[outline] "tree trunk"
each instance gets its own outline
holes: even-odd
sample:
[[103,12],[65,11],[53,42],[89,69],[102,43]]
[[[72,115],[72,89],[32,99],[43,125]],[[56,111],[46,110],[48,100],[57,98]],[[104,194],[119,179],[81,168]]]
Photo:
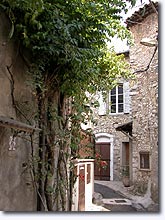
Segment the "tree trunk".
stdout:
[[39,134],[39,149],[38,154],[39,158],[38,165],[38,193],[37,206],[37,210],[40,211],[47,211],[47,206],[45,196],[45,181],[46,173],[45,166],[46,160],[45,162],[46,147],[45,142],[46,124],[47,126],[46,120],[47,122],[46,113],[46,101],[41,90],[39,89],[37,90],[38,94],[38,105],[39,123],[39,127],[41,130],[41,132]]
[[39,89],[38,94],[38,104],[39,122],[39,126],[42,130],[39,137],[39,152],[38,175],[38,200],[37,211],[70,211],[70,206],[69,204],[71,195],[70,194],[70,178],[69,174],[70,172],[69,168],[70,152],[70,133],[68,130],[67,120],[65,108],[65,98],[57,92],[50,96],[47,95],[47,98]]

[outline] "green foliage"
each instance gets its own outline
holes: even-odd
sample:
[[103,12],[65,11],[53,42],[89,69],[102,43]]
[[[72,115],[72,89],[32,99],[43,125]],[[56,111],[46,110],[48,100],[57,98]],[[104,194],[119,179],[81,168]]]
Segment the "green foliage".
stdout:
[[[126,1],[117,0],[113,1],[107,0],[99,0],[95,1],[79,0],[66,1],[60,0],[2,0],[3,9],[9,15],[12,25],[10,37],[16,40],[19,39],[23,47],[27,48],[31,56],[31,67],[29,71],[34,78],[33,82],[35,87],[41,92],[52,94],[52,91],[59,91],[65,97],[74,97],[74,101],[72,104],[72,115],[69,116],[72,121],[72,127],[71,131],[74,138],[80,129],[80,123],[85,121],[88,115],[90,109],[86,107],[89,103],[89,99],[84,92],[88,91],[90,94],[94,94],[98,91],[106,91],[115,86],[117,78],[123,77],[126,78],[129,76],[129,66],[124,60],[123,55],[117,56],[113,50],[108,50],[106,44],[107,40],[116,35],[122,39],[126,38],[130,39],[130,34],[126,28],[121,25],[119,12],[126,10]],[[76,137],[72,144],[72,148],[76,148],[80,139]],[[56,119],[61,118],[57,111]],[[49,112],[49,118],[53,117]]]
[[[126,72],[120,57],[115,57],[115,54],[108,51],[107,52],[105,40],[109,39],[115,35],[123,39],[127,37],[129,38],[129,32],[120,24],[119,13],[126,8],[126,2],[117,0],[115,1],[95,1],[75,0],[71,1],[53,0],[2,0],[2,3],[6,9],[6,11],[10,16],[12,23],[12,36],[15,29],[14,36],[15,39],[20,39],[23,45],[31,51],[33,62],[41,69],[43,74],[47,71],[55,75],[56,80],[56,84],[62,92],[69,96],[82,91],[88,87],[92,86],[92,91],[98,87],[101,89],[101,85],[95,86],[102,80],[106,82],[106,84],[102,83],[102,85],[108,85],[111,81],[110,78],[115,78],[115,75],[121,75],[121,71]],[[108,74],[105,74],[107,68]]]
[[129,165],[125,165],[121,167],[121,175],[124,176],[129,176]]

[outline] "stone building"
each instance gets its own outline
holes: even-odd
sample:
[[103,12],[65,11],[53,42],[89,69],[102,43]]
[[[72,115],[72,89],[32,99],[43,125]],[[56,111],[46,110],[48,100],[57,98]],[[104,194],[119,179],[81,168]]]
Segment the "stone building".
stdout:
[[158,157],[159,153],[158,142],[158,48],[157,44],[158,34],[158,2],[156,3],[151,2],[150,4],[144,6],[144,8],[140,8],[139,11],[134,13],[131,17],[126,20],[127,26],[130,30],[134,39],[134,45],[130,49],[130,63],[133,71],[136,76],[136,80],[132,84],[131,91],[132,115],[132,163],[133,183],[137,191],[143,193],[148,189],[151,193],[151,198],[156,202],[158,202],[158,192],[159,186],[158,182],[159,174],[158,166],[159,162]]
[[[121,79],[116,87],[109,92],[108,96],[106,101],[104,101],[102,96],[100,93],[98,99],[100,105],[101,106],[94,111],[94,119],[96,122],[93,128],[95,139],[95,152],[101,154],[102,159],[108,163],[108,166],[106,170],[98,169],[95,165],[95,179],[102,180],[121,180],[121,173],[123,166],[128,166],[130,163],[130,159],[129,157],[131,149],[130,145],[129,140],[130,135],[126,135],[116,129],[121,125],[131,123],[132,119],[131,110],[131,101],[129,93],[130,82]],[[129,53],[128,51],[124,53],[127,60],[129,60]]]
[[158,180],[158,125],[158,50],[157,46],[158,18],[158,3],[151,2],[133,13],[126,21],[128,28],[131,32],[135,43],[130,48],[125,54],[127,59],[130,63],[132,72],[136,78],[127,82],[123,81],[119,82],[118,86],[111,91],[108,96],[108,105],[101,97],[99,98],[100,106],[95,116],[97,123],[94,127],[95,141],[95,148],[108,163],[108,167],[107,171],[99,171],[95,169],[95,179],[106,180],[121,180],[123,175],[123,169],[128,168],[130,184],[133,186],[134,193],[141,194],[149,193],[154,202],[158,202],[158,191],[159,187]]

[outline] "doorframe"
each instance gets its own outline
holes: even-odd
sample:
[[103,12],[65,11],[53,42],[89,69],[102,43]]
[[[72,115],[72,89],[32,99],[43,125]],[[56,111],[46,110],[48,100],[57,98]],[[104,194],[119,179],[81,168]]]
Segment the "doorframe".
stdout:
[[110,151],[110,180],[113,181],[113,157],[114,151],[113,153],[114,148],[113,139],[113,135],[112,135],[108,133],[96,133],[95,136],[95,142],[96,144],[103,143],[109,143]]

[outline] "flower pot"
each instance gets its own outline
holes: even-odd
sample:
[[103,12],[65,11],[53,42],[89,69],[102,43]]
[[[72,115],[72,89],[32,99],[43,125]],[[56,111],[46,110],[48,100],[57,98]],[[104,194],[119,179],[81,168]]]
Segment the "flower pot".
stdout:
[[125,187],[129,187],[130,185],[130,181],[129,176],[123,176],[122,179],[123,184]]

